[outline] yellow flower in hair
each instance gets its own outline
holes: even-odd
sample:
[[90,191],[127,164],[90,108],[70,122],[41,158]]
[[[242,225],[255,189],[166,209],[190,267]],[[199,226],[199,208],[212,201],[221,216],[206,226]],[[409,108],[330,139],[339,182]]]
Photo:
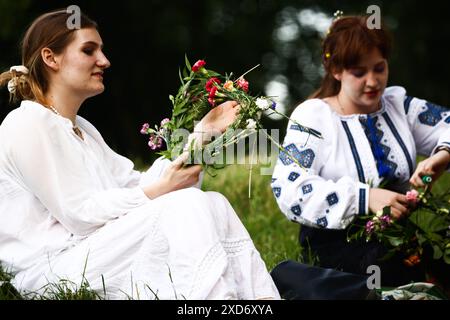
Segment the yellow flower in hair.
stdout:
[[325,56],[328,60],[331,56],[331,55],[328,51],[325,55]]

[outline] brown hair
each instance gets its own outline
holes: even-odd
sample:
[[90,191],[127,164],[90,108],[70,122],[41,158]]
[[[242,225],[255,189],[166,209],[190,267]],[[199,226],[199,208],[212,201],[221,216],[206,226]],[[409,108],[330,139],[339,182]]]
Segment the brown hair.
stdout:
[[[49,86],[46,67],[41,56],[41,50],[44,48],[49,48],[56,54],[61,53],[74,38],[74,31],[77,29],[71,29],[67,27],[67,22],[72,13],[68,13],[66,9],[59,9],[39,16],[31,25],[26,32],[22,42],[22,64],[29,69],[28,75],[20,72],[8,71],[0,74],[0,87],[6,85],[11,79],[16,78],[16,85],[15,92],[10,93],[10,100],[17,101],[28,99],[29,100],[34,100],[44,105],[48,105],[45,96]],[[80,28],[98,28],[96,23],[81,12]]]
[[367,24],[368,16],[350,16],[339,18],[333,22],[327,35],[322,44],[322,62],[326,73],[319,89],[310,96],[310,98],[323,98],[333,96],[338,94],[341,87],[341,83],[333,77],[333,73],[340,72],[353,66],[357,65],[361,58],[363,56],[375,49],[380,51],[383,58],[388,59],[390,55],[392,43],[391,37],[387,30],[382,25],[380,29],[368,29]]

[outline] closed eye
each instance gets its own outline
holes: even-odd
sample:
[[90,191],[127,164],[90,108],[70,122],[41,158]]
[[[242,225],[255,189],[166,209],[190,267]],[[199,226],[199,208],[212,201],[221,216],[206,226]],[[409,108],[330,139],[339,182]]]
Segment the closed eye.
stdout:
[[94,50],[95,49],[90,48],[86,48],[82,50],[85,54],[89,55],[89,56],[93,54]]

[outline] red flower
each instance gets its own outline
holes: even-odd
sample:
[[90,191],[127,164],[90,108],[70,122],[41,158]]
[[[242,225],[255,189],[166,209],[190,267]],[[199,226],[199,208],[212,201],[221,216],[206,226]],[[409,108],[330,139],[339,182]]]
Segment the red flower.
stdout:
[[211,92],[212,89],[215,88],[217,89],[214,84],[214,83],[218,85],[222,82],[217,78],[215,77],[211,77],[207,82],[205,86],[205,89],[209,92]]
[[203,68],[206,64],[207,63],[203,60],[198,60],[192,67],[192,71],[195,72],[196,72],[201,68]]
[[208,101],[212,107],[213,106],[215,105],[215,98],[217,90],[217,89],[218,88],[213,86],[209,92],[208,99]]
[[239,78],[237,81],[237,87],[242,89],[244,92],[248,92],[249,86],[248,80],[247,82],[244,78]]

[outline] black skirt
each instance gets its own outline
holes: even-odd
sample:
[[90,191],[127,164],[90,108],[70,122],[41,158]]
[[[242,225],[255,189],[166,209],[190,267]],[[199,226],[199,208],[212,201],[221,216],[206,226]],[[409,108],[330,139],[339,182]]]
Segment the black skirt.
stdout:
[[383,259],[388,252],[387,248],[378,242],[361,240],[348,242],[346,236],[352,234],[352,230],[343,230],[321,229],[313,228],[301,225],[299,241],[303,249],[302,254],[304,261],[318,265],[325,268],[332,268],[346,272],[364,275],[372,274],[368,270],[369,266],[379,266],[381,274],[381,285],[384,287],[395,287],[413,282],[421,282],[425,281],[425,267],[421,264],[410,267],[403,263],[404,256],[395,255],[387,260]]

